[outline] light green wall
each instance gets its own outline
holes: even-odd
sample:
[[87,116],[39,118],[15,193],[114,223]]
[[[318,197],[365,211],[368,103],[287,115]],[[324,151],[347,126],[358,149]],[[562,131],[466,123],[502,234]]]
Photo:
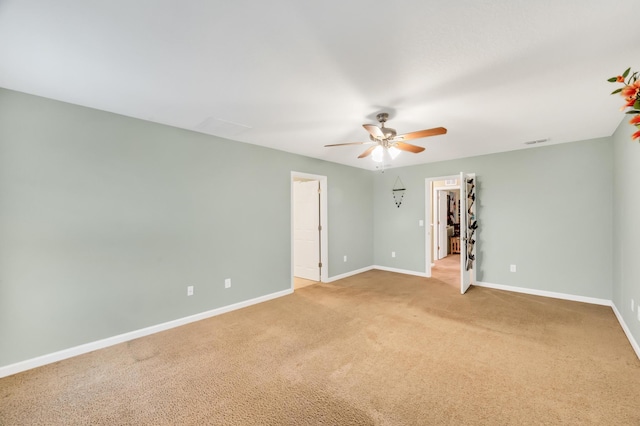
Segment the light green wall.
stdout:
[[[290,171],[328,176],[329,246],[329,277],[375,265],[425,272],[425,234],[418,221],[425,218],[425,178],[475,171],[478,177],[478,281],[614,300],[638,339],[638,322],[631,317],[629,297],[639,301],[640,268],[632,255],[640,230],[635,220],[637,180],[634,164],[638,164],[640,144],[629,142],[630,129],[621,125],[614,138],[606,138],[396,169],[375,173],[0,89],[0,356],[1,366],[283,290],[290,287]],[[407,189],[401,208],[395,207],[391,190],[398,175]],[[195,285],[195,297],[186,297],[186,285]],[[232,288],[225,291],[222,280],[232,278]],[[518,273],[509,273],[509,264],[518,264]],[[612,271],[614,240],[616,273]]]
[[[13,363],[290,288],[290,174],[291,170],[328,176],[329,272],[330,277],[373,264],[372,180],[370,172],[94,110],[0,89],[0,343],[0,367]],[[186,297],[186,286],[195,285],[195,296]],[[232,289],[224,290],[223,279],[232,278]],[[347,265],[342,260],[343,253],[350,255]]]
[[[640,323],[638,316],[640,297],[640,267],[638,243],[640,239],[640,198],[639,194],[640,182],[639,166],[640,162],[640,143],[631,140],[631,135],[636,129],[628,123],[629,115],[625,117],[612,137],[614,148],[614,178],[613,218],[614,228],[613,263],[613,301],[628,327],[636,342],[640,343]],[[635,300],[635,310],[631,311],[631,299]]]
[[[458,174],[462,171],[477,174],[478,255],[477,281],[605,299],[611,299],[612,249],[612,149],[610,138],[600,139],[522,150],[389,170],[375,175],[374,220],[375,225],[374,260],[377,265],[419,272],[425,272],[425,229],[418,226],[419,219],[425,219],[425,178]],[[402,206],[398,209],[393,202],[391,190],[398,175],[407,189]],[[509,264],[517,264],[517,273],[509,272]],[[396,258],[390,257],[391,251],[396,251]]]

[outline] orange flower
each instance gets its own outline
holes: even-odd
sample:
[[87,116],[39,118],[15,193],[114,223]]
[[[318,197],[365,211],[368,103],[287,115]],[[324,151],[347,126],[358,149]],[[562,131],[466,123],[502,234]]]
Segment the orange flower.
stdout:
[[631,107],[635,104],[635,98],[632,98],[630,97],[624,100],[627,102],[620,108],[620,111],[622,111],[626,108]]
[[[619,93],[623,98],[625,103],[619,110],[623,111],[628,108],[632,108],[626,113],[632,113],[634,114],[629,121],[630,124],[635,126],[637,129],[632,135],[632,140],[640,140],[640,72],[634,72],[629,75],[631,68],[629,68],[623,72],[623,74],[606,80],[612,83],[622,83],[623,87],[615,90],[611,94],[615,94]],[[626,78],[628,82],[624,82]]]
[[620,93],[625,99],[632,98],[637,98],[640,90],[640,80],[636,81],[630,85],[625,86]]

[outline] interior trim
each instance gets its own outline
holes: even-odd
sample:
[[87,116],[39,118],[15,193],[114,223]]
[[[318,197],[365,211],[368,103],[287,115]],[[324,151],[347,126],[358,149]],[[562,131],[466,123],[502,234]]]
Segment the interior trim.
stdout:
[[483,282],[477,282],[472,284],[476,286],[521,293],[547,297],[567,300],[592,304],[607,306],[612,306],[612,301],[607,299],[594,298],[590,297],[574,295],[549,291],[526,288]]
[[633,336],[630,330],[616,306],[612,301],[611,306],[624,332],[636,354],[640,360],[640,346]]
[[263,302],[291,294],[293,292],[292,288],[281,291],[207,311],[197,314],[148,327],[88,343],[12,364],[0,367],[0,378],[5,377],[38,367],[73,357],[135,339],[191,323]]
[[[208,311],[122,334],[66,349],[9,365],[0,367],[0,378],[5,377],[35,368],[107,347],[198,321],[270,300],[288,295],[293,293],[292,288]],[[483,282],[475,282],[475,286],[567,300],[611,307],[626,336],[639,360],[640,358],[640,345],[635,340],[618,309],[611,300],[566,294]],[[374,265],[329,278],[327,282],[332,282],[374,269],[424,277],[423,273]]]
[[630,330],[616,306],[612,300],[573,295],[562,293],[552,292],[518,287],[482,282],[478,282],[474,284],[479,287],[483,287],[526,294],[562,299],[566,300],[611,307],[619,323],[622,328],[638,359],[640,359],[640,346],[633,336]]
[[392,272],[399,273],[407,275],[411,275],[421,277],[428,278],[427,274],[424,272],[420,272],[408,270],[399,269],[376,265],[375,266],[374,264],[373,269],[377,269],[379,270]]
[[355,275],[374,269],[372,265],[367,267],[363,268],[345,273],[334,276],[328,278],[325,282],[329,283]]

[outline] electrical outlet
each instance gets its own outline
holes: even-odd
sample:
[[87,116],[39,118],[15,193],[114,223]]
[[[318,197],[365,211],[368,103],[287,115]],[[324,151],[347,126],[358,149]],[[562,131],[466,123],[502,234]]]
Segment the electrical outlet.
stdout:
[[187,296],[192,296],[194,293],[194,286],[188,286],[187,289]]
[[419,220],[419,227],[423,227],[424,225],[424,220]]
[[633,298],[631,300],[631,307],[632,313],[635,309],[635,302]]
[[231,280],[232,279],[228,278],[226,280],[225,278],[224,285],[225,283],[225,288],[230,288],[231,286]]
[[347,257],[345,254],[344,258],[344,262],[347,262]]
[[397,257],[396,256],[396,252],[394,251],[392,251],[391,256],[393,258]]
[[510,272],[516,272],[517,268],[516,269],[516,265],[512,264],[511,266],[510,264]]

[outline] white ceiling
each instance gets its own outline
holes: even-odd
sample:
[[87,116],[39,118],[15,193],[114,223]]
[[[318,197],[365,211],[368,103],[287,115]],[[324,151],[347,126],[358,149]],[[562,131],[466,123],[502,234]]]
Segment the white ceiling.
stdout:
[[375,123],[375,115],[382,110],[391,113],[388,125],[403,133],[440,126],[448,128],[446,135],[411,141],[428,149],[420,154],[402,153],[391,165],[396,167],[524,148],[526,141],[550,137],[548,145],[611,135],[622,119],[620,96],[608,96],[615,86],[605,80],[631,66],[640,68],[640,27],[634,22],[637,0],[417,0],[413,1],[347,0],[232,0],[0,0],[0,86],[10,89],[366,169],[376,169],[371,158],[356,159],[366,146],[324,148],[325,144],[368,141],[362,123]]

